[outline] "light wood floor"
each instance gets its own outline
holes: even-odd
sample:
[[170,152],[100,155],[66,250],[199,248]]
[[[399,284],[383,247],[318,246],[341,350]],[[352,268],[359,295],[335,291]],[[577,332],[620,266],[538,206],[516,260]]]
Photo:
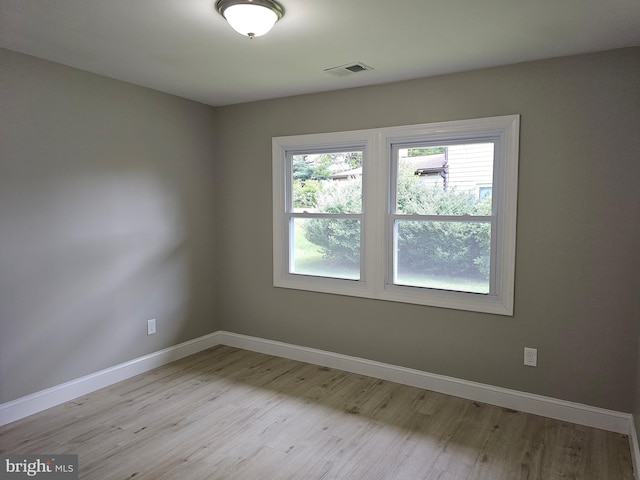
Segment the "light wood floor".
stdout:
[[142,479],[232,479],[236,480],[323,479],[377,480],[530,479],[558,479],[633,480],[628,440],[626,436],[561,422],[346,372],[222,346],[195,355],[0,428],[0,453],[79,454],[81,480]]

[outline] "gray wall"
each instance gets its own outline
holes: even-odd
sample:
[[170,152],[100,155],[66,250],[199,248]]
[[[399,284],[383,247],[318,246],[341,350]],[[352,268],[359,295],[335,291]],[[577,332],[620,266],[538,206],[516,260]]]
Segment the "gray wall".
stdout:
[[[214,108],[0,49],[0,404],[160,349],[220,329],[303,345],[617,410],[640,413],[640,396],[636,397],[640,304],[639,293],[640,145],[640,49],[635,48],[350,90]],[[271,137],[502,115],[521,113],[521,142],[515,316],[507,317],[274,288],[272,284]],[[523,346],[539,348],[539,368],[522,367]],[[158,335],[146,337],[146,318],[158,318]],[[328,88],[339,88],[339,80],[328,79]]]
[[[216,186],[213,108],[5,50],[0,50],[0,404],[216,330],[215,213],[214,191]],[[158,334],[146,336],[146,319],[157,318]]]
[[[384,85],[217,108],[219,172],[224,181],[217,193],[220,212],[219,252],[220,284],[219,324],[222,329],[327,350],[470,380],[626,412],[634,411],[640,308],[640,258],[638,254],[640,207],[640,48],[635,48],[524,64]],[[515,308],[515,316],[508,317],[275,288],[272,282],[271,137],[492,116],[521,113],[521,134]],[[523,346],[538,347],[538,368],[523,367]]]

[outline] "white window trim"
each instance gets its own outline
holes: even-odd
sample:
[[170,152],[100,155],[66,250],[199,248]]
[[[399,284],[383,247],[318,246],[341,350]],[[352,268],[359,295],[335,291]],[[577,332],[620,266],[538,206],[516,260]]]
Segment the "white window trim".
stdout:
[[[361,297],[513,316],[513,305],[515,278],[515,259],[519,128],[519,114],[487,118],[343,132],[276,137],[272,141],[273,167],[273,248],[274,286]],[[492,251],[496,251],[494,267],[496,284],[492,295],[477,294],[392,285],[387,280],[388,255],[392,253],[388,224],[391,169],[389,160],[391,145],[399,142],[420,141],[433,138],[434,142],[449,142],[490,138],[496,140],[495,164],[493,189],[494,205],[499,209],[496,236],[498,245],[492,245]],[[361,277],[360,281],[288,274],[287,227],[285,218],[286,186],[286,155],[288,151],[323,148],[350,147],[355,145],[365,145],[363,176],[363,209],[361,253]]]
[[[289,257],[286,218],[285,211],[287,186],[286,181],[286,152],[310,149],[343,147],[364,146],[364,164],[377,156],[376,151],[375,132],[371,130],[354,131],[281,137],[273,137],[273,215],[274,227],[273,238],[274,286],[353,296],[370,297],[371,273],[365,262],[361,266],[361,280],[349,280],[293,274],[288,273],[288,262]],[[369,219],[365,210],[366,200],[363,199],[362,239],[367,238],[366,242],[361,242],[361,258],[366,258],[370,243],[368,235],[376,234],[369,229]],[[363,195],[372,188],[366,183],[371,176],[367,169],[363,169]]]

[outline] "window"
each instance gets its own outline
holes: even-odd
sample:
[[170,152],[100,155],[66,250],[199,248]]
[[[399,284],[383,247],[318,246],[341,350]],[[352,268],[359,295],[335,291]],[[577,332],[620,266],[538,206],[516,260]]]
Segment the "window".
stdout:
[[356,147],[349,150],[304,150],[296,152],[287,152],[287,179],[285,188],[290,188],[285,211],[286,222],[289,226],[289,273],[293,274],[356,280],[361,279],[361,250],[363,149]]
[[482,200],[488,197],[491,197],[492,193],[492,187],[490,186],[479,186],[478,190],[478,194],[479,200]]
[[519,116],[507,116],[482,119],[345,132],[273,138],[274,286],[509,315],[513,315],[513,305]]
[[[490,294],[490,269],[492,252],[491,243],[491,232],[495,217],[490,196],[479,201],[477,194],[477,184],[480,179],[492,181],[493,175],[494,143],[482,140],[472,143],[455,143],[447,145],[430,146],[393,143],[391,149],[393,179],[391,183],[392,208],[390,212],[389,221],[394,253],[389,271],[393,273],[390,284],[472,293]],[[440,182],[424,182],[420,173],[427,169],[447,172]],[[409,155],[418,148],[426,154],[418,156]]]

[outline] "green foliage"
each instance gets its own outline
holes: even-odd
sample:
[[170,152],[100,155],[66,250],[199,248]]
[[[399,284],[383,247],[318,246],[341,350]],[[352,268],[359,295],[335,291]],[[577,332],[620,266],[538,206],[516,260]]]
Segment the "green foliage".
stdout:
[[[293,201],[294,208],[301,208],[329,213],[343,212],[359,212],[361,208],[360,190],[350,192],[346,191],[337,197],[339,201],[346,200],[345,195],[349,196],[350,205],[342,204],[333,204],[331,199],[325,197],[334,195],[336,189],[335,185],[339,184],[348,190],[358,189],[361,184],[360,179],[356,182],[336,182],[328,180],[332,174],[352,170],[362,166],[363,155],[362,151],[329,153],[309,155],[294,155],[292,159]],[[320,195],[324,195],[325,199],[319,199]],[[330,210],[323,210],[326,206]]]
[[317,203],[318,211],[326,213],[360,213],[362,209],[362,188],[360,179],[352,180],[330,181],[322,182],[322,188],[317,197]]
[[292,176],[294,181],[299,180],[303,182],[310,180],[328,180],[331,174],[343,171],[354,169],[362,166],[363,156],[363,151],[356,151],[352,152],[346,152],[328,153],[309,155],[294,155],[292,159]]
[[[305,235],[308,240],[318,246],[324,257],[344,263],[358,265],[360,260],[360,221],[353,219],[345,219],[325,218],[323,219],[311,219],[305,223]],[[347,181],[327,181],[322,183],[322,191],[318,193],[317,204],[318,210],[324,213],[358,213],[362,210],[361,187],[361,180],[351,180]]]
[[490,231],[489,224],[454,222],[404,221],[398,224],[398,268],[402,271],[419,271],[423,273],[456,276],[461,275],[479,278],[488,278],[489,272],[489,253]]
[[409,148],[407,151],[407,154],[409,157],[420,156],[445,153],[445,147],[417,147],[413,148]]
[[[399,270],[444,275],[462,275],[480,278],[488,278],[490,273],[490,227],[489,223],[466,222],[407,221],[400,221],[398,227],[398,266]],[[478,201],[474,195],[464,192],[456,192],[454,188],[446,191],[439,185],[425,186],[409,169],[404,169],[399,172],[399,179],[397,191],[397,212],[403,214],[470,216],[485,216],[491,213],[491,197]]]
[[314,169],[310,164],[306,162],[304,156],[293,156],[293,164],[292,173],[294,181],[304,181],[312,178],[314,174]]
[[[478,278],[488,278],[490,266],[490,223],[403,220],[398,222],[398,268],[405,271],[420,272],[427,274],[462,275]],[[453,190],[444,191],[441,185],[425,186],[412,172],[399,172],[397,196],[397,212],[404,214],[445,215],[489,215],[491,211],[491,197],[478,201],[473,195]],[[360,221],[349,219],[315,219],[306,223],[305,232],[307,239],[318,246],[324,257],[351,264],[358,264],[360,257]],[[319,184],[321,188],[315,192],[318,210],[327,213],[357,213],[361,211],[361,193],[358,181],[326,181]]]
[[305,225],[305,235],[309,241],[319,246],[321,252],[325,258],[352,265],[358,265],[360,260],[360,221],[353,219],[322,218],[309,220]]
[[345,163],[349,164],[352,169],[362,167],[363,161],[363,151],[356,151],[354,152],[347,152],[343,154]]
[[314,208],[317,203],[317,197],[318,193],[321,189],[321,185],[319,181],[315,180],[308,180],[304,181],[300,180],[293,180],[293,200],[294,208]]

